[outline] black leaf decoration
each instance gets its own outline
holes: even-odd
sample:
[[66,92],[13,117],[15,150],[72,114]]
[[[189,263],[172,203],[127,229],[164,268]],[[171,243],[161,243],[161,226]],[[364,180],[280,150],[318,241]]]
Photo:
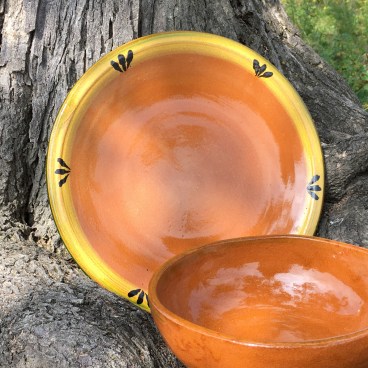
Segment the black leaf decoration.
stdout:
[[267,68],[266,64],[263,64],[261,67],[258,60],[254,59],[253,62],[253,68],[255,72],[255,76],[260,77],[268,78],[272,76],[274,74],[271,72],[265,72]]
[[122,54],[119,54],[118,57],[118,64],[117,62],[112,60],[110,63],[115,70],[122,73],[127,71],[131,64],[133,59],[133,51],[131,50],[129,50],[126,57]]
[[268,78],[273,76],[273,73],[271,72],[266,72],[263,74],[259,76],[261,77]]
[[127,68],[129,68],[131,63],[133,59],[133,51],[131,50],[128,51],[126,62],[127,60]]
[[314,200],[319,200],[319,197],[316,193],[309,191],[308,192]]
[[133,290],[128,293],[128,297],[131,298],[137,295],[141,290],[142,289],[137,289]]
[[255,72],[255,74],[257,77],[260,69],[260,65],[258,61],[259,60],[254,59],[253,62],[253,68]]
[[314,185],[310,186],[309,184],[308,189],[308,190],[313,191],[320,191],[322,190],[320,186],[318,185]]
[[64,175],[69,173],[70,171],[71,170],[61,169],[57,169],[55,172],[55,174]]
[[127,69],[126,60],[124,55],[120,54],[119,53],[118,58],[119,62],[125,72]]
[[258,72],[257,75],[262,75],[260,74],[264,73],[267,68],[266,64],[265,64],[260,67]]
[[114,61],[111,61],[111,64],[112,66],[116,71],[123,72],[123,71],[120,67],[118,63]]
[[144,301],[145,292],[142,290],[139,295],[137,300],[137,304],[139,305],[142,304],[143,300]]
[[128,297],[131,298],[132,298],[138,295],[138,297],[136,301],[137,304],[139,305],[143,303],[145,297],[146,297],[147,303],[148,307],[149,306],[149,302],[147,293],[143,292],[145,291],[141,289],[133,289],[135,290],[131,290],[128,294]]
[[318,175],[314,175],[311,180],[309,184],[307,185],[311,185],[317,182],[320,178],[320,176]]
[[307,186],[307,190],[310,195],[313,199],[318,200],[319,198],[319,197],[315,192],[323,191],[322,190],[322,188],[317,184],[316,186],[315,184],[320,178],[320,176],[318,175],[314,175],[311,180],[308,184]]
[[60,169],[60,168],[55,170],[55,174],[62,176],[64,176],[58,183],[59,187],[61,187],[66,183],[68,178],[71,171],[70,167],[68,166],[62,158],[57,158],[57,162],[64,168]]
[[70,168],[65,162],[62,158],[58,158],[57,161],[61,166],[70,170],[71,170]]
[[69,176],[69,174],[67,175],[62,179],[59,181],[59,187],[62,187],[66,182]]

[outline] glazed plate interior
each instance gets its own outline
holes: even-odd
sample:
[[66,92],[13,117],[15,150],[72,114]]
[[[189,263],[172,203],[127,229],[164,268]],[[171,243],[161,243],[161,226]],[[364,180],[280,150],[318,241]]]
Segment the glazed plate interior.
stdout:
[[47,177],[50,203],[58,229],[71,254],[86,273],[106,288],[149,310],[146,291],[153,272],[166,260],[186,250],[218,240],[242,236],[276,234],[313,234],[320,215],[324,181],[322,156],[318,137],[309,114],[297,93],[277,69],[259,55],[239,43],[214,35],[191,32],[174,32],[149,36],[131,42],[109,53],[89,69],[70,92],[59,113],[50,139],[47,167]]

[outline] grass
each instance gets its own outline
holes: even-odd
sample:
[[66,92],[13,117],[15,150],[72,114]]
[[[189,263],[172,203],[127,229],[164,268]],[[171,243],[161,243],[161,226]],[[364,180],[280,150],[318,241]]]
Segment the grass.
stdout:
[[296,26],[300,29],[303,39],[307,42],[331,65],[341,74],[344,76],[348,83],[358,96],[364,107],[368,111],[368,0],[281,0],[289,16]]

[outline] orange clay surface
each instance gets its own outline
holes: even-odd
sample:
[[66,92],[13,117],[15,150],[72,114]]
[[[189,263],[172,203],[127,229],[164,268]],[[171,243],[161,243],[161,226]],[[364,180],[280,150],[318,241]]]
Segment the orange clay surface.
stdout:
[[152,314],[161,333],[176,355],[189,367],[243,367],[246,360],[249,367],[313,367],[317,368],[336,367],[368,367],[368,251],[357,247],[317,238],[285,237],[276,238],[240,239],[202,248],[171,263],[153,277],[149,290]]
[[[146,289],[153,272],[167,259],[187,249],[222,239],[248,235],[294,233],[298,231],[306,205],[306,166],[301,140],[288,114],[268,89],[266,79],[256,77],[233,62],[208,56],[189,54],[166,55],[137,63],[125,73],[120,73],[106,86],[90,97],[74,138],[70,165],[73,170],[70,180],[72,198],[78,220],[90,243],[97,253],[115,272],[139,287]],[[260,309],[254,317],[254,324],[267,325],[263,321],[267,313]],[[238,320],[237,311],[231,311],[232,319]],[[276,320],[282,311],[273,310]],[[304,272],[302,268],[294,272]]]

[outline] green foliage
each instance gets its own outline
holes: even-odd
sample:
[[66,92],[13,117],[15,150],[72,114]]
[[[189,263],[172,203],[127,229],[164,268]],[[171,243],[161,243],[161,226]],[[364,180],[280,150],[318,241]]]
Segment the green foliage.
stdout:
[[368,0],[282,0],[284,6],[288,14],[294,23],[300,30],[303,38],[328,62],[340,73],[341,73],[358,96],[365,108],[368,109]]

